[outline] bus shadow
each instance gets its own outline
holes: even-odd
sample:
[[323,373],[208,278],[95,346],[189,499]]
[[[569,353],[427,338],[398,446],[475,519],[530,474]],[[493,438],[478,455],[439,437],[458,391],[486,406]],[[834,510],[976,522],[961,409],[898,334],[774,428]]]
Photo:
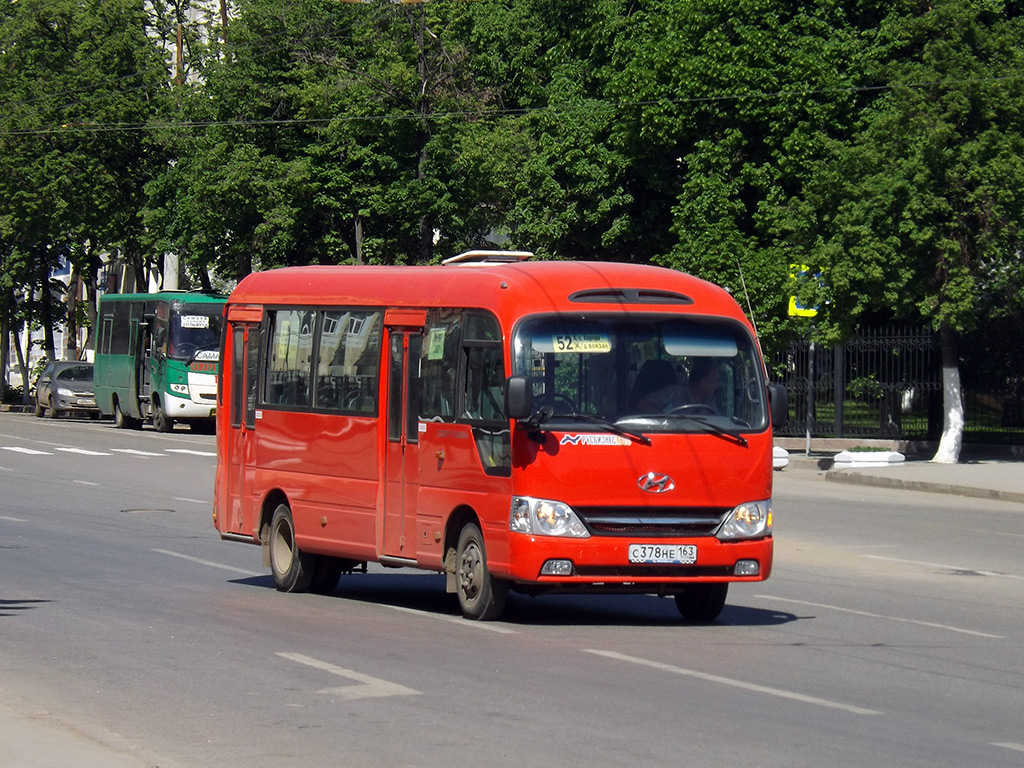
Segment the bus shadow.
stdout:
[[[511,591],[500,623],[528,626],[674,626],[685,624],[672,598],[641,594],[553,594],[534,597]],[[324,599],[351,600],[455,618],[462,616],[457,597],[445,592],[445,580],[441,574],[397,573],[343,574],[336,589]],[[777,626],[800,620],[795,614],[727,603],[718,619],[705,626]],[[231,582],[274,589],[272,579],[268,576],[233,580]],[[733,600],[743,600],[742,592],[733,596]]]
[[43,599],[18,599],[14,600],[0,599],[0,617],[8,617],[17,615],[22,612],[33,609],[39,605],[52,602],[51,600]]

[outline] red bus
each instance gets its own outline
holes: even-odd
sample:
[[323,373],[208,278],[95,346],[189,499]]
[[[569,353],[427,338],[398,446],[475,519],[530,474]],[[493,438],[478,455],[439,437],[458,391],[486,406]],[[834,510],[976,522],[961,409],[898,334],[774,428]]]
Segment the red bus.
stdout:
[[729,582],[766,580],[772,569],[772,416],[786,411],[785,390],[769,387],[753,328],[728,292],[697,278],[662,268],[614,263],[533,261],[523,252],[473,251],[436,266],[346,266],[286,268],[247,275],[225,306],[223,364],[217,416],[218,461],[213,519],[222,538],[260,545],[278,590],[332,593],[343,573],[366,570],[367,562],[441,572],[468,619],[494,619],[501,616],[509,590],[530,594],[594,591],[671,595],[686,620],[712,621],[724,607]]

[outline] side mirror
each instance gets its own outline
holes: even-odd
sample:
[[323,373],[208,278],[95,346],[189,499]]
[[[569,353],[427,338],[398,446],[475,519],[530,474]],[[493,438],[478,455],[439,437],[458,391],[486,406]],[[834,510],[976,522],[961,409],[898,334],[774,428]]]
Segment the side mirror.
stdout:
[[785,426],[788,422],[788,393],[785,387],[780,384],[768,384],[768,390],[769,408],[773,426],[778,427]]
[[522,376],[511,376],[506,379],[505,385],[504,402],[505,414],[509,419],[522,420],[529,418],[532,413],[532,388],[529,378]]

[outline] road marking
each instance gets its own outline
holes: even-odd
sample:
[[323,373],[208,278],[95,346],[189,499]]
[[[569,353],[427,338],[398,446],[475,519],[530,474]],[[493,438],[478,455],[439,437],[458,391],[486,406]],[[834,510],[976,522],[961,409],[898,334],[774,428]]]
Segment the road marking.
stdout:
[[153,549],[154,552],[189,561],[199,564],[252,577],[256,577],[264,575],[262,572],[255,572],[210,561],[197,558],[192,556],[163,549]]
[[212,502],[208,500],[202,500],[190,498],[182,497],[175,497],[174,500],[187,503],[200,504],[202,505],[211,504]]
[[188,449],[167,449],[167,453],[175,453],[209,457],[214,457],[217,455],[215,452],[203,451]]
[[1019,743],[1007,742],[998,742],[991,745],[1015,751],[1024,752],[1024,744]]
[[756,598],[783,602],[825,609],[867,617],[914,624],[921,626],[946,630],[969,635],[993,639],[1003,639],[1003,636],[941,624],[916,620],[900,617],[883,615],[832,605],[765,595],[755,595]]
[[100,452],[77,448],[65,447],[58,447],[57,450],[62,452],[78,454],[78,455],[101,456],[109,456],[112,454],[105,452]]
[[15,446],[0,446],[0,449],[13,452],[29,455],[53,455],[52,453],[38,450]]
[[671,673],[738,688],[749,691],[761,693],[827,708],[836,709],[858,715],[881,715],[879,711],[806,695],[790,691],[710,674],[614,652],[595,649],[584,649],[585,652],[613,659],[632,663]]
[[132,449],[125,449],[113,448],[112,451],[120,453],[146,457],[157,457],[162,456],[165,454]]
[[903,564],[915,565],[952,571],[963,573],[968,573],[991,577],[999,577],[1020,580],[1024,580],[1024,576],[983,570],[978,570],[966,567],[922,561],[918,561],[905,559],[891,558],[873,555],[862,555],[862,557],[884,561]]
[[98,483],[89,481],[79,480],[75,480],[74,483],[92,487],[98,487],[101,485]]
[[346,669],[301,654],[293,653],[277,652],[278,656],[351,680],[359,684],[346,686],[321,689],[316,693],[338,696],[345,699],[358,699],[404,695],[418,695],[422,692],[401,685]]
[[13,522],[26,522],[26,520],[14,517],[4,516],[0,516],[0,520],[3,520]]
[[487,622],[472,621],[468,621],[461,617],[456,617],[436,614],[401,606],[387,605],[385,607],[423,617],[448,621],[462,625],[503,634],[518,634],[517,630]]

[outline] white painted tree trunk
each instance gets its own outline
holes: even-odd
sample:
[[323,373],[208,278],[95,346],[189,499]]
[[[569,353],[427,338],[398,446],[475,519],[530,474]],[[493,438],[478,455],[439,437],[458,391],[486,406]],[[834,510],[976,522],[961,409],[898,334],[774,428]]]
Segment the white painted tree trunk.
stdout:
[[952,331],[944,329],[941,333],[942,356],[943,404],[944,415],[942,436],[936,453],[932,459],[934,463],[954,464],[959,462],[963,438],[965,419],[955,335]]

